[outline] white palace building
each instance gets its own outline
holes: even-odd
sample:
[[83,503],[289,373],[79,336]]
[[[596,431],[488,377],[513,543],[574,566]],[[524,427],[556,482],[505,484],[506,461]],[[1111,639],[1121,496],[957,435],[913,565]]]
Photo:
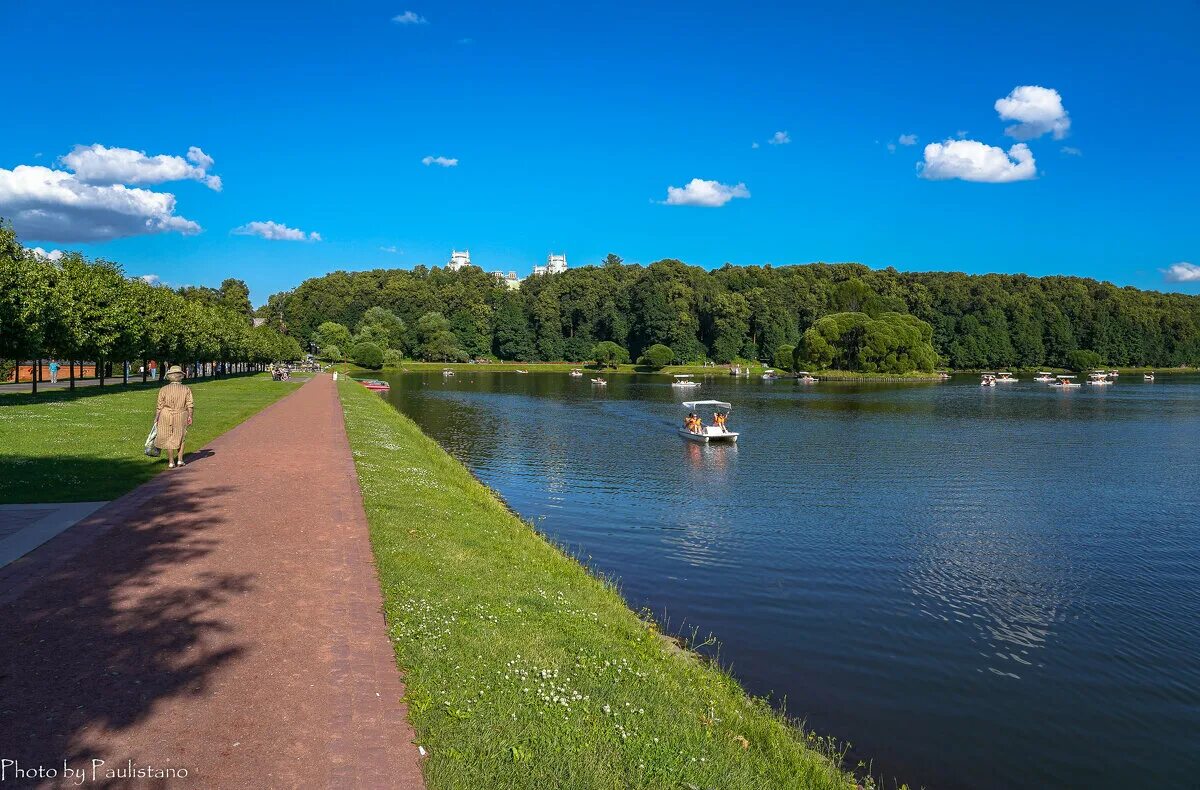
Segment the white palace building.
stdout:
[[[546,265],[534,265],[532,274],[536,275],[555,274],[565,272],[568,268],[566,255],[550,253],[548,256]],[[446,265],[447,270],[458,271],[472,265],[469,250],[460,251],[452,250],[450,259]],[[510,289],[515,289],[519,287],[521,281],[513,271],[506,273],[499,271],[491,272]]]

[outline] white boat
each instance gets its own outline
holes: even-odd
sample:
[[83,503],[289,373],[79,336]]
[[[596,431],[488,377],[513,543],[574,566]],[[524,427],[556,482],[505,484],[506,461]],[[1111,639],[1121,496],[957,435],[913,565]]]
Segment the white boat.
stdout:
[[[677,433],[686,440],[699,443],[724,442],[736,442],[739,434],[717,425],[702,425],[698,432],[682,427],[677,429]],[[682,406],[689,412],[698,412],[710,407],[727,417],[733,408],[730,403],[713,400],[683,402]]]
[[815,383],[820,380],[807,371],[797,371],[796,376],[797,380],[802,383]]
[[602,378],[592,378],[591,381],[594,385],[601,386],[607,386],[607,381]]
[[1115,378],[1119,377],[1119,371],[1115,370],[1113,370],[1108,372],[1108,376],[1112,378]]
[[445,377],[450,377],[455,375],[454,370],[448,369],[443,369],[442,374]]
[[1015,383],[1019,381],[1019,379],[1013,377],[1011,373],[1007,372],[998,372],[996,380],[997,383]]
[[1087,382],[1090,385],[1111,385],[1113,382],[1108,378],[1108,374],[1103,371],[1098,371],[1089,375],[1089,378]]
[[985,387],[992,387],[996,386],[996,380],[997,382],[996,374],[992,373],[983,373],[981,379],[980,386]]
[[768,368],[764,370],[761,378],[765,380],[775,380],[779,378],[777,372],[773,369]]
[[573,369],[568,373],[572,377],[582,377],[584,372],[580,369]]
[[944,380],[951,378],[951,374],[946,371],[938,371],[937,374],[938,378]]
[[528,370],[518,369],[514,371],[519,374],[528,374]]
[[1055,380],[1052,372],[1046,371],[1039,371],[1034,380],[1038,382],[1050,383]]
[[1155,374],[1152,372],[1147,374],[1143,374],[1143,379],[1146,381],[1155,381]]
[[701,386],[699,382],[693,382],[691,374],[676,374],[672,383],[672,387],[683,388],[697,388]]
[[1071,375],[1058,375],[1055,382],[1051,386],[1062,388],[1068,388],[1079,387],[1082,385],[1070,380],[1077,377]]

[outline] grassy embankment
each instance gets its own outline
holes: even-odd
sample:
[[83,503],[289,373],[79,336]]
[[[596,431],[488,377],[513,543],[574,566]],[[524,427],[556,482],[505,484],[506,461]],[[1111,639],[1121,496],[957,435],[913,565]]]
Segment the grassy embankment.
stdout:
[[352,381],[343,379],[339,386],[380,576],[389,630],[399,665],[405,670],[410,717],[429,755],[424,770],[431,790],[458,788],[852,788],[855,781],[840,769],[836,744],[789,724],[762,701],[750,698],[733,678],[659,634],[654,625],[633,614],[616,591],[544,539],[407,418]]
[[[165,454],[156,459],[143,455],[144,441],[152,423],[159,384],[137,384],[44,391],[35,396],[23,393],[0,394],[0,504],[110,500],[128,491],[166,468]],[[184,449],[191,453],[299,386],[296,382],[272,382],[268,373],[190,383],[196,404],[194,424],[189,431]]]

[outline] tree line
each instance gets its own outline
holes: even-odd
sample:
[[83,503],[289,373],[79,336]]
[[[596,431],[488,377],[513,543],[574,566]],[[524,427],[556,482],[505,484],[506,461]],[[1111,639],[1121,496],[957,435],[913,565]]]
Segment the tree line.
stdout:
[[0,222],[0,360],[33,360],[49,358],[95,361],[100,371],[106,363],[156,360],[164,369],[167,364],[213,363],[227,369],[234,365],[261,365],[275,361],[300,359],[304,354],[297,340],[270,325],[254,327],[248,288],[241,280],[227,279],[219,289],[189,287],[176,290],[126,276],[119,264],[104,260],[89,260],[76,253],[67,253],[52,261],[21,246],[11,229]]
[[611,254],[602,263],[557,274],[531,276],[514,292],[476,266],[453,272],[441,267],[338,272],[305,281],[292,291],[272,295],[258,313],[274,325],[320,345],[326,356],[350,356],[363,343],[383,357],[446,360],[487,357],[519,361],[588,361],[600,343],[611,343],[632,360],[642,359],[653,345],[669,348],[672,362],[759,360],[800,365],[898,372],[944,366],[960,369],[1070,367],[1084,360],[1106,365],[1163,367],[1200,364],[1200,297],[1123,288],[1088,278],[875,270],[854,263],[781,266],[727,266],[711,271],[672,260],[632,266]]

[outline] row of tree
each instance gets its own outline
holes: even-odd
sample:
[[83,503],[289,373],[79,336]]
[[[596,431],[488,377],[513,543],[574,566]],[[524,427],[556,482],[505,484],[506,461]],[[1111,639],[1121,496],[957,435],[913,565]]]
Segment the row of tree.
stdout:
[[[624,264],[613,254],[599,265],[527,278],[515,292],[475,266],[454,273],[443,268],[330,273],[272,297],[259,314],[278,326],[327,346],[331,341],[344,354],[364,340],[409,357],[444,360],[481,356],[520,361],[589,360],[599,342],[612,342],[637,360],[656,344],[671,348],[676,362],[754,360],[774,361],[785,346],[803,350],[804,365],[845,365],[855,369],[924,369],[937,363],[956,368],[1068,366],[1080,350],[1098,354],[1101,364],[1167,366],[1200,363],[1200,297],[1145,291],[1082,278],[872,270],[857,264],[815,264],[779,267],[727,265],[713,272],[668,259],[645,266]],[[325,323],[340,324],[343,331],[331,336]],[[859,316],[817,324],[840,313]],[[387,328],[386,340],[376,337],[376,327]],[[909,316],[920,323],[887,315]]]
[[171,289],[126,276],[119,265],[103,260],[88,260],[76,253],[68,253],[53,262],[21,246],[11,229],[0,223],[0,359],[35,359],[95,360],[100,368],[107,362],[151,359],[166,363],[217,362],[227,367],[235,363],[261,364],[303,358],[303,351],[296,339],[271,326],[253,326],[248,290],[241,280],[226,280],[220,289],[202,288]]

